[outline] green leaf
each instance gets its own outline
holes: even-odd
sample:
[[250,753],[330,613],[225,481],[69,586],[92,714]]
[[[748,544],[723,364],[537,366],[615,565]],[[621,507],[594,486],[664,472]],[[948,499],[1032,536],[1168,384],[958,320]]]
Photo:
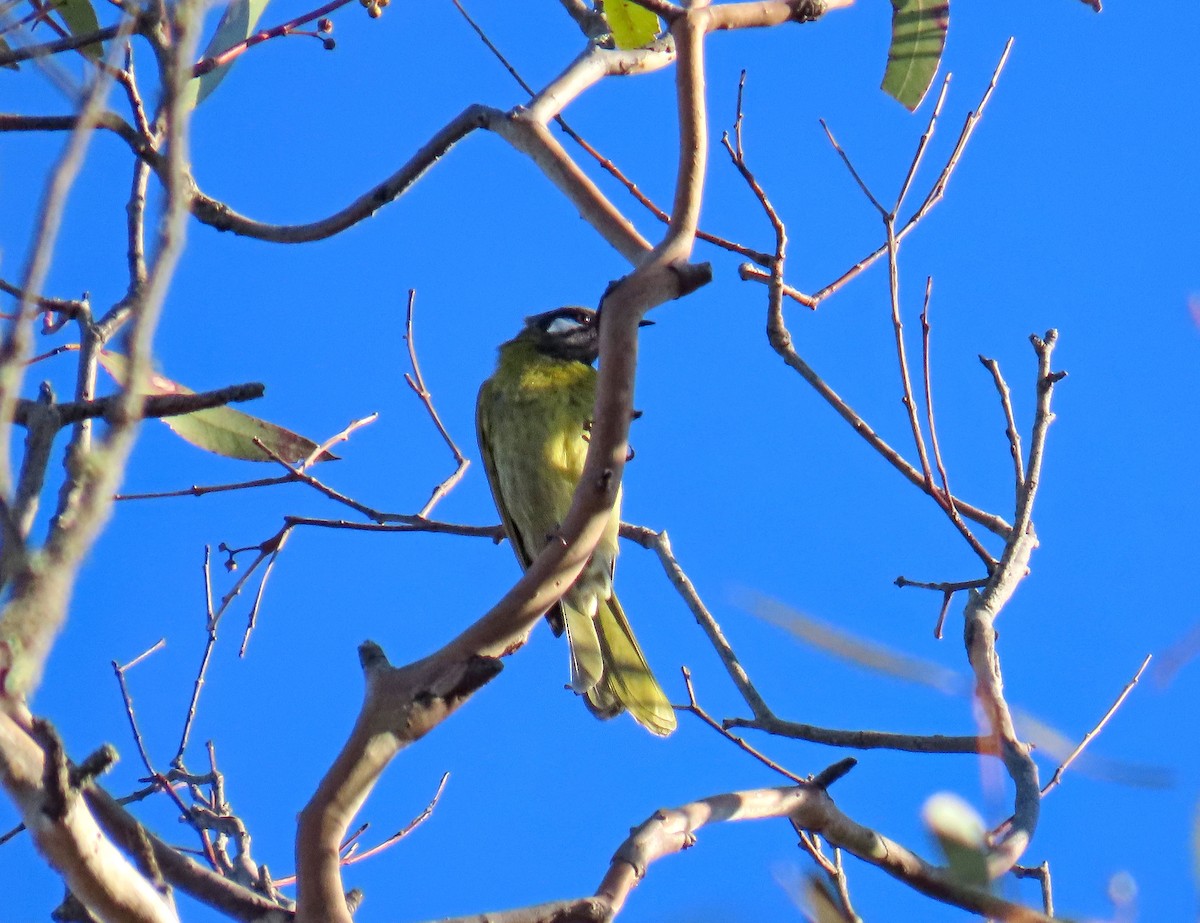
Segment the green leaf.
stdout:
[[[225,457],[251,461],[272,461],[271,457],[255,444],[256,439],[286,461],[295,463],[306,459],[318,447],[316,443],[294,432],[229,407],[224,406],[171,417],[161,418],[163,422],[185,441]],[[143,393],[150,395],[195,394],[191,389],[153,372]],[[128,362],[122,354],[103,350],[99,357],[100,363],[115,380],[123,384],[127,376]],[[318,456],[317,461],[333,460],[338,457],[327,451]]]
[[[53,7],[65,23],[73,36],[85,35],[98,31],[100,26],[90,0],[63,0]],[[99,41],[83,46],[80,50],[85,54],[94,59],[100,59],[103,55],[103,45]]]
[[949,0],[893,0],[892,32],[887,65],[881,88],[911,111],[918,107],[932,83],[939,66],[949,23]]
[[625,49],[644,47],[655,39],[661,27],[657,15],[629,0],[605,0],[604,11],[614,40],[618,48]]
[[[201,56],[201,60],[221,54],[249,37],[255,30],[258,22],[267,5],[268,0],[231,0],[222,17],[216,31]],[[193,107],[199,105],[212,93],[225,77],[236,61],[236,59],[189,81],[185,87],[183,93],[185,103]]]
[[942,792],[931,796],[927,801],[922,812],[925,823],[936,839],[947,861],[949,873],[957,881],[978,888],[990,888],[990,880],[987,868],[987,847],[985,841],[985,829],[982,819],[972,806],[955,794]]

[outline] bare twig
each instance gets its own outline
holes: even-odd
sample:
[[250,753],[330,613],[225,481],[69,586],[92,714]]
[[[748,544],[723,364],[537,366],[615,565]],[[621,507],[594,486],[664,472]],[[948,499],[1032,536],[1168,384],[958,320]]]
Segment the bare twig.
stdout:
[[[995,565],[995,559],[976,537],[960,516],[955,498],[949,484],[947,470],[943,459],[937,434],[933,398],[930,355],[931,325],[929,318],[930,299],[932,287],[932,277],[927,277],[922,311],[920,317],[922,328],[922,362],[925,404],[930,435],[930,445],[942,486],[941,495],[935,489],[929,493],[946,513],[965,540],[984,563],[989,572]],[[940,638],[941,619],[935,634]],[[944,97],[946,83],[942,89]]]
[[624,525],[621,532],[622,536],[635,540],[644,547],[655,552],[667,576],[705,633],[729,674],[731,679],[756,718],[771,716],[771,711],[757,691],[717,622],[703,602],[692,583],[674,555],[666,530],[655,532],[649,529]]
[[[444,790],[449,777],[449,772],[445,772],[441,778],[434,794],[423,810],[402,828],[380,843],[361,852],[347,852],[340,864],[343,868],[373,857],[398,843],[431,817]],[[364,824],[343,843],[343,852],[367,829],[368,824]],[[285,887],[296,882],[296,875],[275,879],[276,886]]]
[[79,313],[89,309],[89,302],[87,298],[77,299],[63,299],[29,294],[19,287],[0,279],[0,291],[10,295],[41,310],[48,311],[68,317],[76,317]]
[[329,452],[332,447],[338,443],[348,441],[350,436],[359,429],[375,422],[379,416],[377,412],[373,412],[365,417],[354,420],[342,430],[325,440],[314,448],[304,460],[298,466],[300,470],[304,470],[321,461]]
[[256,592],[254,601],[247,615],[247,623],[239,649],[239,657],[245,657],[250,636],[257,622],[258,615],[269,578],[290,534],[290,529],[285,529],[266,558],[266,564]]
[[69,35],[51,42],[14,48],[0,54],[0,68],[32,59],[46,57],[105,41],[118,36],[123,32],[128,33],[129,29],[123,29],[121,23],[79,35]]
[[172,498],[186,496],[200,497],[206,494],[284,484],[295,483],[296,479],[289,474],[276,477],[255,479],[247,481],[213,485],[194,485],[188,488],[169,491],[116,494],[113,500],[120,501]]
[[[743,153],[725,140],[725,145],[739,170],[754,191],[776,233],[777,247],[769,281],[768,338],[775,351],[817,391],[870,445],[911,482],[942,505],[947,502],[934,484],[924,449],[909,382],[898,313],[897,277],[894,265],[890,276],[892,287],[893,319],[905,388],[905,400],[922,465],[919,471],[886,442],[796,352],[784,319],[782,299],[786,293],[783,281],[783,262],[785,257],[786,233],[783,222],[746,166]],[[1011,527],[1000,517],[956,499],[952,502],[956,511],[1005,538]],[[893,264],[898,235],[893,234],[894,221],[860,180],[863,189],[884,216],[889,235]],[[793,292],[792,297],[814,308],[822,295],[810,297]],[[830,139],[856,177],[852,164],[830,133]],[[758,277],[743,270],[742,278]]]
[[788,818],[798,836],[798,843],[803,850],[809,854],[825,874],[836,892],[841,908],[841,912],[845,920],[860,923],[861,919],[854,911],[849,894],[847,877],[843,865],[841,849],[835,847],[833,861],[824,855],[821,845],[821,839],[818,835],[810,833],[799,826],[795,819]]
[[1051,876],[1048,861],[1043,861],[1039,866],[1027,867],[1018,865],[1013,868],[1014,877],[1025,879],[1030,878],[1038,880],[1042,893],[1043,910],[1048,917],[1054,917],[1054,908]]
[[830,144],[838,155],[861,191],[882,217],[887,218],[889,212],[874,194],[858,172],[845,150],[837,141],[827,123],[823,118],[818,120]]
[[[1012,45],[1010,37],[992,74],[991,79],[975,110],[968,114],[954,148],[923,202],[896,233],[896,240],[900,241],[921,222],[928,213],[943,197],[949,181],[995,89],[1001,73],[1007,61]],[[834,280],[816,292],[812,297],[819,302],[853,279],[887,252],[887,244],[884,243]]]
[[752,682],[716,620],[700,598],[695,588],[675,557],[666,531],[657,532],[644,527],[622,524],[621,535],[656,553],[669,579],[705,633],[754,717],[750,719],[728,719],[722,722],[724,728],[740,727],[761,730],[775,735],[858,749],[894,749],[911,752],[962,753],[990,752],[988,742],[976,736],[919,735],[827,728],[784,720],[775,716]]
[[1016,492],[1020,492],[1023,487],[1025,478],[1020,435],[1016,425],[1010,390],[1002,375],[997,361],[980,355],[979,359],[992,375],[999,395],[1006,422],[1006,435],[1008,439],[1009,449],[1014,465]]
[[218,54],[200,60],[192,68],[192,77],[199,77],[218,68],[229,64],[254,46],[270,39],[287,36],[303,25],[324,17],[350,2],[350,0],[332,0],[322,6],[271,28],[260,30]]
[[695,715],[704,723],[769,768],[798,784],[803,784],[806,780],[775,762],[750,745],[743,739],[731,733],[720,723],[715,720],[699,705],[695,695],[690,670],[686,667],[681,667],[682,674],[689,699],[689,703],[681,708]]
[[1133,677],[1125,686],[1116,699],[1094,727],[1082,738],[1078,744],[1056,769],[1051,778],[1042,788],[1041,793],[1043,797],[1060,784],[1063,774],[1091,742],[1104,728],[1137,684],[1152,659],[1152,655],[1147,655],[1144,659]]
[[[126,671],[163,646],[165,642],[161,640],[123,667],[114,660],[111,665],[117,680],[122,697],[126,714],[138,753],[154,785],[170,797],[184,818],[191,818],[193,813],[178,794],[169,780],[155,769],[145,745],[135,716],[133,702],[125,678]],[[201,840],[205,847],[208,859],[215,867],[216,859],[206,838],[202,836]]]
[[[260,398],[266,390],[261,383],[247,383],[210,391],[185,394],[154,395],[145,397],[141,417],[145,419],[175,416]],[[110,416],[120,404],[123,397],[116,395],[89,401],[80,401],[56,405],[61,427],[84,420]],[[37,402],[21,399],[16,402],[12,418],[14,422],[24,425],[28,420]]]
[[210,565],[211,551],[210,546],[205,545],[202,572],[204,587],[206,640],[201,659],[193,684],[193,688],[180,736],[180,740],[175,754],[171,761],[171,765],[178,768],[182,766],[183,755],[188,743],[207,669],[216,641],[219,618],[214,614]]
[[932,583],[913,581],[899,575],[895,581],[895,585],[901,588],[910,586],[939,591],[943,594],[943,601],[934,630],[934,637],[940,640],[943,636],[942,632],[949,607],[955,593],[963,590],[978,589],[987,585],[987,579],[956,582],[948,582]]
[[456,468],[447,478],[435,486],[429,499],[416,516],[421,518],[427,517],[440,500],[453,489],[465,474],[470,462],[461,452],[441,420],[433,404],[432,397],[425,384],[417,356],[413,331],[413,314],[415,303],[415,290],[409,290],[406,314],[405,332],[404,337],[412,370],[411,374],[405,372],[404,379],[423,404],[433,423],[455,459]]

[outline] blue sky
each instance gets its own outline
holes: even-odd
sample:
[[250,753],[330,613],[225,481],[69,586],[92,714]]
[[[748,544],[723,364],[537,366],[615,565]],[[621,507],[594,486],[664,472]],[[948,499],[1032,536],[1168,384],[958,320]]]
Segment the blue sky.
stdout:
[[[1027,433],[1036,368],[1028,334],[1060,330],[1055,366],[1070,372],[1056,394],[1031,573],[1000,620],[1000,649],[1010,703],[1077,739],[1096,722],[1148,652],[1162,661],[1200,620],[1192,592],[1200,510],[1200,332],[1187,304],[1200,294],[1198,11],[1183,3],[1154,15],[1115,1],[1099,17],[1072,0],[1049,0],[1033,14],[1009,5],[957,3],[945,61],[954,79],[917,191],[923,194],[979,98],[1009,34],[1017,40],[998,90],[944,201],[901,249],[901,291],[913,350],[925,275],[933,275],[934,373],[940,438],[955,489],[971,501],[1011,517],[1011,471],[996,392],[977,355],[999,359]],[[931,637],[939,598],[891,581],[975,578],[977,562],[938,509],[874,455],[766,346],[764,288],[737,280],[737,259],[700,244],[695,254],[714,263],[713,285],[657,310],[643,340],[625,518],[670,533],[676,554],[779,715],[823,726],[970,734],[971,703],[861,670],[801,644],[743,607],[758,592],[896,650],[965,673],[957,603],[942,642]],[[161,371],[199,390],[258,379],[268,390],[251,411],[320,439],[374,410],[381,414],[320,471],[334,487],[380,509],[415,513],[453,462],[403,380],[405,292],[417,289],[416,335],[424,374],[446,426],[474,461],[474,393],[524,316],[563,303],[591,304],[626,268],[531,165],[493,136],[463,142],[403,199],[336,239],[295,248],[235,238],[194,223],[157,340]],[[420,812],[445,771],[452,775],[434,816],[407,841],[345,875],[367,893],[359,921],[416,920],[511,907],[591,892],[625,833],[660,806],[781,781],[686,714],[672,739],[656,741],[628,720],[598,723],[566,691],[566,648],[541,626],[499,677],[447,723],[394,761],[362,813],[373,844]],[[362,685],[354,647],[371,637],[398,663],[428,654],[488,608],[518,575],[510,550],[477,538],[314,531],[296,533],[276,566],[246,659],[236,657],[249,599],[235,603],[221,627],[188,763],[203,766],[203,740],[214,739],[229,799],[254,835],[254,857],[280,876],[291,872],[294,818],[355,719]],[[295,223],[328,215],[390,173],[434,131],[472,101],[510,108],[523,96],[448,3],[394,4],[373,22],[354,5],[336,15],[336,52],[304,38],[268,42],[245,57],[194,119],[194,171],[201,188],[256,219]],[[264,541],[288,514],[342,517],[342,510],[300,486],[121,505],[83,570],[69,622],[33,706],[56,723],[76,757],[112,740],[124,756],[106,784],[121,794],[142,775],[110,667],[166,637],[167,647],[129,673],[141,729],[160,767],[172,756],[203,642],[202,548]],[[878,92],[889,32],[887,4],[863,2],[811,26],[711,37],[708,94],[714,139],[732,124],[738,73],[748,67],[745,136],[749,161],[790,226],[790,283],[815,290],[879,243],[882,227],[823,137],[823,117],[880,196],[893,196],[924,123]],[[1192,834],[1200,785],[1200,748],[1192,728],[1200,671],[1191,661],[1168,679],[1152,671],[1092,747],[1099,758],[1167,770],[1170,788],[1124,785],[1080,769],[1046,800],[1028,862],[1049,860],[1060,914],[1110,918],[1109,881],[1123,871],[1136,881],[1141,920],[1193,919],[1196,903]],[[655,865],[621,916],[627,922],[798,919],[787,888],[809,864],[782,821],[705,829],[696,848]],[[886,437],[910,456],[888,316],[886,271],[879,265],[813,312],[793,307],[787,317],[801,353]],[[919,809],[934,792],[958,792],[994,823],[1009,813],[1012,792],[990,762],[867,751],[831,794],[848,815],[933,858]],[[97,138],[68,210],[48,293],[107,305],[122,294],[127,151],[112,138]],[[604,83],[567,110],[568,120],[662,204],[670,201],[675,141],[671,72]],[[649,658],[675,702],[685,698],[677,667],[690,667],[702,705],[718,718],[747,712],[650,552],[624,547],[616,584]],[[572,24],[553,3],[518,11],[475,6],[488,33],[535,87],[551,79],[581,47]],[[62,138],[0,136],[0,276],[17,277],[44,173]],[[150,422],[136,446],[125,489],[161,490],[262,476],[262,468],[208,456]],[[701,226],[765,250],[772,237],[749,192],[714,144]],[[6,920],[45,919],[61,890],[24,838],[0,848]],[[960,920],[863,863],[847,859],[852,897],[865,920]],[[66,113],[68,104],[28,69],[0,74],[3,111]],[[496,519],[479,464],[436,511],[445,520],[488,525]],[[847,752],[758,734],[751,740],[796,773],[817,772]],[[139,814],[172,843],[195,844],[164,799]],[[659,228],[606,179],[601,184],[649,236]],[[66,393],[73,370],[66,355],[36,369]],[[1035,886],[1004,880],[1004,894],[1035,904]],[[268,25],[303,11],[293,5],[267,8]],[[215,571],[218,594],[235,578]]]

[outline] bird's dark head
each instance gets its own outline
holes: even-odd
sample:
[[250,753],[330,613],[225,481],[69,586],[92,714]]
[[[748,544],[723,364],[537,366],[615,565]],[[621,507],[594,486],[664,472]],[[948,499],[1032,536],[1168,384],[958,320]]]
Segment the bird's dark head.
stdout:
[[[525,318],[525,327],[515,340],[531,342],[537,351],[550,358],[593,364],[599,355],[599,336],[600,312],[579,306],[566,306]],[[639,326],[651,326],[653,321],[641,320]]]
[[599,348],[599,318],[597,312],[580,306],[566,306],[526,318],[525,327],[516,339],[531,342],[539,352],[551,358],[592,364],[597,359]]

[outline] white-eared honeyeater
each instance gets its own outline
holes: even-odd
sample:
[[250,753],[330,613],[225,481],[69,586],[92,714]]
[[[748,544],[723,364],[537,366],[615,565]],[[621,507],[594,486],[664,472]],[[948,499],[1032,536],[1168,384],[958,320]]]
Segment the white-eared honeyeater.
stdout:
[[[497,370],[480,388],[477,405],[478,440],[491,491],[511,543],[523,568],[528,568],[545,543],[556,535],[583,470],[595,397],[599,314],[583,307],[564,307],[528,318],[518,336],[500,346]],[[612,579],[617,554],[621,499],[619,492],[611,517],[597,548],[577,580],[546,616],[556,635],[566,631],[570,652],[570,688],[583,695],[591,712],[606,719],[626,710],[645,728],[662,736],[674,730],[677,721],[669,701],[653,675],[613,590]]]

